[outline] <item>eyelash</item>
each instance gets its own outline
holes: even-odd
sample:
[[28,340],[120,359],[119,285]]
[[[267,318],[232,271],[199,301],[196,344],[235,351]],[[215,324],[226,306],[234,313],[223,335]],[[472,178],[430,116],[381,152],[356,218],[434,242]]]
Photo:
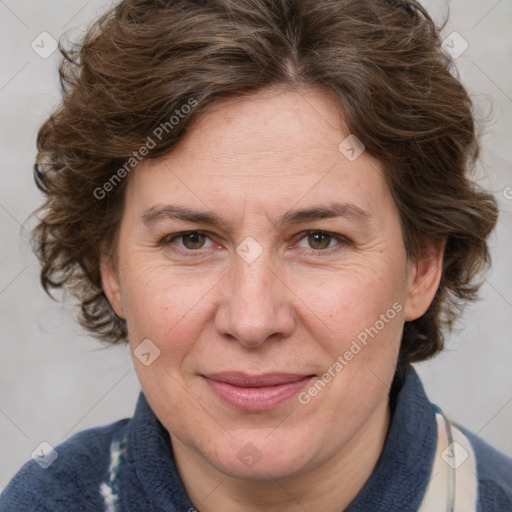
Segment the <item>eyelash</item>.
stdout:
[[[205,257],[201,249],[175,249],[177,248],[172,246],[174,241],[181,238],[186,235],[191,234],[197,234],[205,236],[211,240],[211,239],[207,232],[199,230],[190,230],[181,232],[171,235],[166,236],[159,244],[169,249],[173,252],[188,257]],[[298,234],[297,242],[299,242],[306,237],[313,233],[318,234],[327,235],[339,242],[335,245],[324,249],[309,249],[308,253],[320,256],[330,255],[332,252],[337,251],[347,246],[350,242],[347,238],[335,233],[321,230],[307,230]]]

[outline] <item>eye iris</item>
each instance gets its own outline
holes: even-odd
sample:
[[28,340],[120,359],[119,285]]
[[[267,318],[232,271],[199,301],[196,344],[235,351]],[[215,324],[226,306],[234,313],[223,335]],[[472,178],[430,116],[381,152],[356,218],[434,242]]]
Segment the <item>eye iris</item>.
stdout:
[[[308,241],[311,247],[315,249],[324,249],[328,247],[330,242],[331,236],[323,233],[313,233],[308,236]],[[320,247],[316,246],[318,243]]]
[[[204,244],[204,241],[205,235],[198,233],[190,233],[182,235],[183,242],[185,246],[189,249],[197,249],[201,248]],[[187,243],[187,240],[191,241],[189,242],[191,243]]]

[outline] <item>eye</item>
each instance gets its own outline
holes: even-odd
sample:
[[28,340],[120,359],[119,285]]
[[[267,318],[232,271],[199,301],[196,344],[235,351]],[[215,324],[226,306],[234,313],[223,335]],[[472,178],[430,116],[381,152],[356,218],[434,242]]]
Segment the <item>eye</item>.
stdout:
[[[199,231],[186,231],[188,232],[183,232],[172,235],[163,240],[163,244],[170,247],[173,251],[180,252],[185,252],[196,251],[200,249],[207,248],[206,242],[211,239],[206,233]],[[181,244],[177,243],[179,240]],[[176,246],[178,247],[171,247]]]
[[[200,250],[213,248],[215,245],[206,232],[194,230],[172,234],[163,239],[161,244],[173,252],[179,255],[190,256],[205,256],[205,252]],[[296,246],[318,255],[322,254],[326,254],[343,249],[349,242],[346,238],[340,235],[324,231],[315,230],[302,233]]]
[[205,243],[206,238],[207,238],[205,234],[198,232],[191,232],[189,233],[185,233],[179,236],[182,240],[184,246],[188,249],[199,249],[203,247]]
[[[297,246],[319,252],[327,252],[326,249],[333,249],[337,250],[342,248],[348,244],[348,240],[340,235],[323,231],[309,231],[304,234],[297,245]],[[304,246],[303,239],[307,245]]]

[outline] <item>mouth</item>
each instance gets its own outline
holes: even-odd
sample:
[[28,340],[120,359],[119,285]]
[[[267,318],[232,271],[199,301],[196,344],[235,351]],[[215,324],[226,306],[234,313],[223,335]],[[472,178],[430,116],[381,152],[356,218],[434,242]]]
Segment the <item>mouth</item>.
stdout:
[[221,372],[201,376],[209,387],[222,401],[231,406],[244,411],[262,411],[272,409],[293,396],[302,388],[313,379],[314,375],[283,373],[270,373],[259,375],[250,375],[239,372]]

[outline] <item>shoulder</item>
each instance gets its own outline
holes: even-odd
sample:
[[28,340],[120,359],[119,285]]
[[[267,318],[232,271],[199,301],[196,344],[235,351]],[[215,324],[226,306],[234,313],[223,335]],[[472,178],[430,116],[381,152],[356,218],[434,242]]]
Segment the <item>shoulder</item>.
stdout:
[[512,459],[494,448],[477,435],[458,425],[458,428],[463,432],[470,442],[475,454],[477,468],[478,484],[478,510],[482,512],[504,510],[512,510]]
[[23,510],[29,512],[52,512],[69,511],[71,503],[77,512],[82,509],[75,508],[78,503],[87,503],[87,511],[104,510],[99,490],[100,483],[108,471],[110,459],[110,448],[113,440],[125,438],[131,419],[123,419],[111,424],[81,431],[53,449],[56,451],[42,460],[29,460],[16,474],[0,496],[0,511],[5,512],[13,512]]

